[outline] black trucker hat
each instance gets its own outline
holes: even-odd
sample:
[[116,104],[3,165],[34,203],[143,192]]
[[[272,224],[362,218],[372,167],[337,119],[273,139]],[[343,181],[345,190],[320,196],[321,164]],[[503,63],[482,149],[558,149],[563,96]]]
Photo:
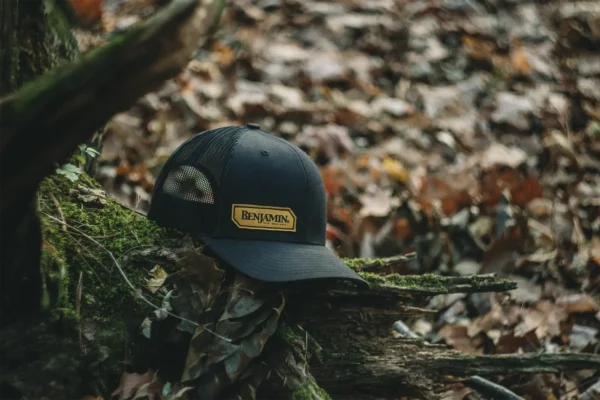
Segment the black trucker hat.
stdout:
[[164,164],[155,184],[148,216],[159,224],[197,236],[216,254],[235,269],[255,279],[270,282],[286,282],[325,278],[351,280],[367,286],[366,282],[325,246],[327,217],[325,189],[318,168],[309,156],[297,146],[262,130],[254,124],[213,129],[197,134],[178,147]]

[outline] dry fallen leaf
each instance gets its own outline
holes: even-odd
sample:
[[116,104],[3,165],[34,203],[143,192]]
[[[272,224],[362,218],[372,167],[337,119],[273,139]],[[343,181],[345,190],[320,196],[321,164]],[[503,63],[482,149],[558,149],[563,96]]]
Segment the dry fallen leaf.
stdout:
[[594,313],[600,310],[600,307],[597,302],[594,298],[587,294],[573,294],[575,295],[563,296],[556,299],[556,304],[565,305],[567,313],[581,313],[592,312]]
[[400,202],[398,198],[392,195],[391,189],[381,189],[377,188],[372,192],[368,192],[361,195],[360,198],[362,205],[360,212],[360,216],[364,218],[369,216],[380,217],[385,217],[394,209],[400,205]]
[[439,330],[438,335],[446,341],[450,345],[457,350],[465,353],[472,354],[482,354],[483,350],[475,348],[468,334],[468,327],[454,324],[446,324]]
[[110,397],[119,396],[119,400],[128,400],[132,398],[136,393],[143,385],[148,384],[152,382],[155,376],[154,372],[150,370],[142,374],[124,372],[121,376],[120,383],[118,387],[111,395]]
[[168,276],[167,272],[158,264],[148,273],[153,277],[147,280],[147,287],[150,292],[155,293],[161,288],[165,280]]
[[531,66],[527,57],[527,53],[522,46],[518,46],[517,48],[510,52],[510,60],[514,69],[516,70],[516,72],[522,75],[527,75],[532,74],[533,70]]

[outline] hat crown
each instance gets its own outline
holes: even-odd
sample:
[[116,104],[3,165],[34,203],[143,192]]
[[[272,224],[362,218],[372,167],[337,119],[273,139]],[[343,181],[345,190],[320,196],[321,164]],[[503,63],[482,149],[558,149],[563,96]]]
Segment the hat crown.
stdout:
[[155,186],[148,217],[160,224],[196,235],[202,234],[211,236],[244,240],[262,240],[324,245],[326,224],[326,195],[318,168],[306,153],[293,144],[261,130],[254,123],[244,127],[235,126],[214,129],[197,134],[178,147],[169,158],[161,170]]

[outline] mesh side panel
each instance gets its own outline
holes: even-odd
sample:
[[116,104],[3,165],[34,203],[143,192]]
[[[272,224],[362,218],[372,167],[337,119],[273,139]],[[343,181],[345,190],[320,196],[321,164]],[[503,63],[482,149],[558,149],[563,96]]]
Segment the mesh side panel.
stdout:
[[163,189],[164,193],[189,201],[203,203],[214,204],[215,202],[213,189],[209,180],[204,173],[194,167],[187,165],[180,165],[171,170],[166,177],[163,184]]
[[206,168],[211,174],[213,179],[219,184],[222,173],[229,160],[231,154],[235,144],[244,130],[237,127],[230,127],[226,128],[217,129],[200,134],[192,141],[182,149],[176,157],[178,161],[187,164],[194,165],[203,169]]
[[149,218],[163,225],[193,234],[215,232],[218,222],[220,193],[219,189],[220,179],[228,164],[237,141],[246,130],[241,127],[227,127],[207,131],[196,135],[180,146],[167,161],[157,179],[155,189],[148,214]]

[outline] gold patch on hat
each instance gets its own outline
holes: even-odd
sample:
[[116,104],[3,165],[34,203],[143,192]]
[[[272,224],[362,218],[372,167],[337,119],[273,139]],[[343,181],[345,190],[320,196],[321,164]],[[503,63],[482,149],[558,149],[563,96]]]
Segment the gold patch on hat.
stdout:
[[296,232],[296,216],[291,208],[266,206],[243,204],[232,204],[232,219],[238,228],[245,229],[275,231],[283,231]]

